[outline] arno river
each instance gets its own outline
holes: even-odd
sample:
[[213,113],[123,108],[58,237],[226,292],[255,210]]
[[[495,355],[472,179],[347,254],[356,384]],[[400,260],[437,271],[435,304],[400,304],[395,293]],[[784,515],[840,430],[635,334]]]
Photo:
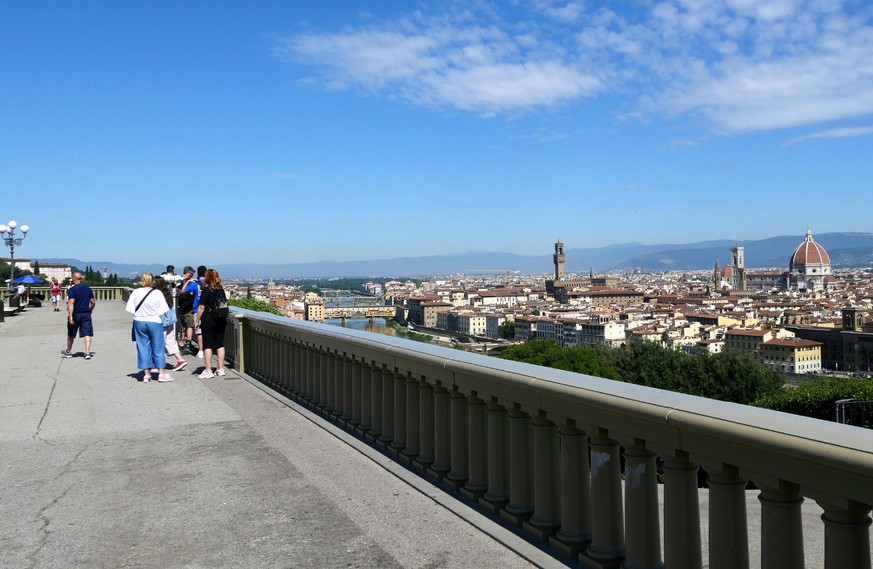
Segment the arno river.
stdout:
[[326,324],[336,325],[352,329],[378,333],[394,336],[396,336],[395,330],[386,325],[385,319],[379,318],[371,320],[365,318],[363,319],[349,319],[345,321],[337,319],[330,319],[325,321]]
[[[360,296],[349,291],[344,291],[322,290],[326,306],[347,306],[380,305],[382,304],[379,299],[372,297]],[[395,330],[388,326],[385,320],[381,318],[377,318],[372,320],[364,318],[359,319],[350,319],[343,321],[339,319],[330,319],[325,321],[325,323],[344,327],[352,329],[384,334],[393,336],[397,336]]]

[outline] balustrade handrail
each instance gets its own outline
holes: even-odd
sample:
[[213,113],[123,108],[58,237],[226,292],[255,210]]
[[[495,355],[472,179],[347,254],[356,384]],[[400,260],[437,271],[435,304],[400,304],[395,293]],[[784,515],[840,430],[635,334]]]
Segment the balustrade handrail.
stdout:
[[[592,376],[470,353],[432,345],[336,327],[285,319],[276,316],[234,308],[252,320],[288,326],[288,336],[305,342],[307,331],[321,336],[324,347],[337,350],[352,346],[375,361],[401,369],[415,368],[417,374],[443,380],[443,385],[494,397],[503,405],[518,404],[527,413],[546,412],[550,420],[574,419],[577,425],[619,431],[665,448],[673,448],[699,457],[730,463],[743,469],[797,483],[812,492],[830,496],[835,486],[852,499],[863,501],[873,499],[873,437],[869,431],[831,422],[771,410],[635,385]],[[824,462],[831,469],[826,488],[821,488],[798,470],[800,464],[818,470]],[[748,464],[742,453],[755,448],[755,464]],[[718,453],[705,445],[719,441]],[[760,459],[767,459],[767,469],[762,473]]]
[[[719,484],[726,479],[740,492],[748,479],[762,489],[762,509],[784,505],[785,513],[767,517],[768,521],[786,516],[788,544],[763,546],[765,566],[792,567],[798,556],[784,555],[783,549],[804,551],[795,524],[802,496],[817,500],[829,514],[825,519],[826,532],[846,524],[853,528],[853,555],[865,550],[869,568],[869,513],[873,497],[873,438],[868,430],[749,406],[681,394],[394,338],[234,308],[233,331],[238,344],[229,348],[229,356],[244,359],[253,376],[330,412],[354,415],[350,406],[361,407],[358,398],[392,409],[394,426],[391,436],[404,438],[397,426],[426,420],[421,429],[431,428],[431,408],[422,406],[424,419],[417,416],[417,403],[396,404],[398,400],[360,392],[353,366],[365,366],[397,393],[417,395],[423,389],[444,390],[474,406],[477,401],[510,411],[510,419],[527,416],[528,428],[551,427],[554,437],[579,431],[590,437],[592,450],[608,460],[620,445],[632,450],[627,457],[654,471],[654,454],[682,467],[675,471],[695,470],[698,464],[716,475]],[[653,555],[650,542],[640,554],[639,534],[650,530],[635,529],[628,513],[627,551],[613,542],[609,548],[597,541],[617,541],[617,529],[594,526],[594,537],[587,554],[589,558],[627,556],[630,565],[643,566],[638,556]],[[472,433],[479,412],[475,406],[463,411],[451,404],[451,418],[460,422],[460,431],[451,430],[450,440],[465,449],[479,444]],[[742,562],[731,557],[710,560],[713,567],[743,566]],[[550,456],[558,464],[545,441],[523,448]],[[534,504],[530,525],[556,516],[538,512]],[[554,476],[538,465],[539,457],[532,467],[541,478]],[[462,463],[458,476],[466,476],[467,460],[451,455]],[[742,523],[736,521],[736,540],[743,541]],[[847,558],[832,558],[825,566],[836,567]],[[489,439],[482,452],[494,452],[494,440]],[[531,482],[537,493],[551,497],[548,491]],[[591,484],[601,484],[592,465]],[[831,546],[827,555],[834,555],[845,547]],[[574,505],[563,504],[567,520]],[[627,502],[637,504],[629,488]],[[676,522],[664,521],[669,533]],[[554,539],[554,532],[545,532],[544,539]],[[691,500],[686,488],[683,500]],[[470,462],[477,458],[470,450]]]

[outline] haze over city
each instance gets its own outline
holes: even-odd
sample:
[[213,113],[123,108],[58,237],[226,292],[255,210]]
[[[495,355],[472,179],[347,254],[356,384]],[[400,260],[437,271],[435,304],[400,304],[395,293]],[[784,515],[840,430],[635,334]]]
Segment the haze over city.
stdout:
[[582,248],[636,241],[651,244],[801,235],[809,224],[815,232],[868,232],[873,181],[873,7],[863,2],[623,2],[510,2],[197,2],[37,4],[11,1],[0,6],[1,93],[0,183],[7,198],[0,210],[0,224],[12,218],[32,229],[16,256],[103,259],[127,263],[175,262],[182,256],[206,263],[344,261],[478,251],[542,254],[557,239]]

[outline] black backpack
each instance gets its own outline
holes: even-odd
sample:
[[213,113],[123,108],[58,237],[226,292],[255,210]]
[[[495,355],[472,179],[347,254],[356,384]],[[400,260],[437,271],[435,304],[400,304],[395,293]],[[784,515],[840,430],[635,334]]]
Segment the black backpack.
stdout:
[[220,289],[216,290],[211,290],[215,299],[215,303],[211,310],[211,315],[214,320],[222,320],[227,318],[229,314],[229,304],[224,289]]
[[[177,308],[180,313],[184,314],[193,312],[195,298],[199,293],[200,282],[193,280],[184,282],[178,290],[177,299]],[[190,281],[197,284],[198,288],[198,292],[184,292],[184,289]]]

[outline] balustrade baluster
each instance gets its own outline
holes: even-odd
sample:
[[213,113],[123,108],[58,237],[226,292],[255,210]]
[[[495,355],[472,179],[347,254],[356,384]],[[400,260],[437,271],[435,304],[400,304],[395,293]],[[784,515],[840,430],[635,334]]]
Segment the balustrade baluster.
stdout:
[[351,404],[352,412],[350,420],[350,424],[357,432],[360,428],[362,420],[362,389],[363,367],[362,362],[352,354],[350,362],[351,370],[351,392],[352,402]]
[[432,476],[440,480],[444,478],[451,468],[451,416],[449,398],[449,393],[438,381],[434,389],[434,460],[430,472]]
[[488,472],[487,467],[488,447],[485,402],[477,396],[475,391],[466,399],[468,430],[468,459],[469,471],[468,479],[461,490],[463,495],[473,500],[477,500],[484,494],[488,487]]
[[392,374],[392,382],[394,386],[393,394],[394,426],[393,432],[394,438],[391,443],[390,448],[396,456],[400,456],[406,445],[406,424],[407,420],[406,405],[406,378],[396,370]]
[[277,368],[277,359],[278,354],[277,345],[277,338],[275,334],[271,332],[267,334],[267,340],[265,344],[266,351],[265,356],[265,366],[267,373],[268,380],[275,388],[281,392],[281,385]]
[[292,392],[296,399],[305,393],[303,358],[303,346],[297,341],[293,341],[291,354],[293,374],[292,379]]
[[382,407],[382,375],[381,370],[377,363],[373,362],[371,365],[371,405],[372,409],[371,418],[371,426],[368,435],[374,443],[378,441],[382,433],[383,416]]
[[467,481],[469,476],[468,467],[468,418],[466,405],[467,397],[455,386],[450,394],[450,412],[451,424],[450,428],[451,438],[451,468],[446,478],[449,484],[453,486],[456,491]]
[[328,380],[329,362],[330,359],[326,351],[319,349],[318,353],[319,359],[319,377],[318,400],[318,407],[323,414],[329,402]]
[[625,555],[623,509],[619,447],[618,442],[601,433],[590,433],[591,459],[591,480],[592,512],[596,513],[592,519],[592,541],[585,554],[580,560],[585,567],[597,568],[614,566]]
[[328,391],[327,404],[325,410],[331,417],[338,417],[341,412],[342,405],[341,396],[342,385],[340,361],[337,354],[333,350],[329,350],[328,355],[329,359],[328,368],[328,380],[327,385]]
[[792,483],[780,482],[777,487],[769,488],[759,484],[761,491],[759,498],[761,505],[761,566],[770,569],[803,569],[805,561],[803,545],[801,511],[800,507],[804,499],[799,492],[799,487]]
[[415,463],[422,471],[426,471],[434,462],[434,387],[423,378],[419,383],[419,415],[420,435],[419,439],[420,447],[419,453],[416,458]]
[[560,445],[561,493],[561,526],[556,535],[548,542],[569,557],[575,557],[591,540],[591,505],[590,472],[587,434],[577,428],[574,420],[569,420],[559,429]]
[[340,363],[342,370],[342,407],[341,420],[349,425],[353,415],[353,375],[354,373],[352,355],[348,353],[343,353],[343,357]]
[[644,442],[637,440],[634,444],[625,446],[625,491],[626,559],[623,566],[629,569],[660,569],[664,567],[661,556],[660,524],[657,487],[656,454],[644,447]]
[[871,519],[870,514],[871,506],[849,501],[849,503],[836,506],[820,500],[819,505],[823,508],[824,512],[821,517],[824,524],[825,540],[825,569],[836,569],[846,567],[861,569],[871,569],[870,533]]
[[386,450],[390,449],[390,444],[394,438],[394,411],[393,407],[394,403],[393,397],[394,387],[394,379],[393,372],[389,371],[384,364],[380,371],[382,375],[381,380],[382,394],[381,392],[382,428],[382,432],[378,441],[381,447]]
[[405,381],[405,446],[402,450],[403,455],[406,459],[407,463],[411,463],[418,455],[420,451],[420,426],[419,381],[413,377],[412,372],[408,372]]
[[361,422],[359,426],[359,433],[364,434],[368,434],[372,426],[373,414],[372,379],[372,367],[368,361],[361,360],[361,383],[360,387],[361,407]]
[[740,477],[735,467],[724,465],[715,466],[706,464],[706,469],[708,474],[707,481],[709,488],[709,566],[713,569],[749,569],[749,542],[748,521],[746,515],[746,481]]
[[559,507],[560,474],[557,430],[554,422],[547,419],[544,412],[540,411],[539,415],[532,420],[533,434],[534,468],[533,484],[534,492],[534,511],[532,517],[522,526],[529,532],[535,535],[539,539],[545,541],[557,532],[560,526]]
[[499,512],[503,518],[519,527],[530,518],[534,511],[532,491],[531,472],[533,452],[530,433],[530,417],[516,404],[509,414],[510,446],[509,452],[510,474],[510,499],[505,508]]
[[507,410],[497,402],[497,398],[492,396],[491,401],[487,406],[488,426],[488,489],[481,504],[493,513],[497,513],[509,500],[509,438],[507,434]]
[[664,513],[665,550],[664,561],[670,568],[691,569],[702,569],[702,557],[697,473],[699,466],[689,461],[686,453],[679,453],[675,456],[663,455],[664,485]]
[[317,402],[317,397],[318,383],[317,374],[316,353],[311,345],[306,345],[305,350],[306,380],[307,388],[306,401],[313,407]]

